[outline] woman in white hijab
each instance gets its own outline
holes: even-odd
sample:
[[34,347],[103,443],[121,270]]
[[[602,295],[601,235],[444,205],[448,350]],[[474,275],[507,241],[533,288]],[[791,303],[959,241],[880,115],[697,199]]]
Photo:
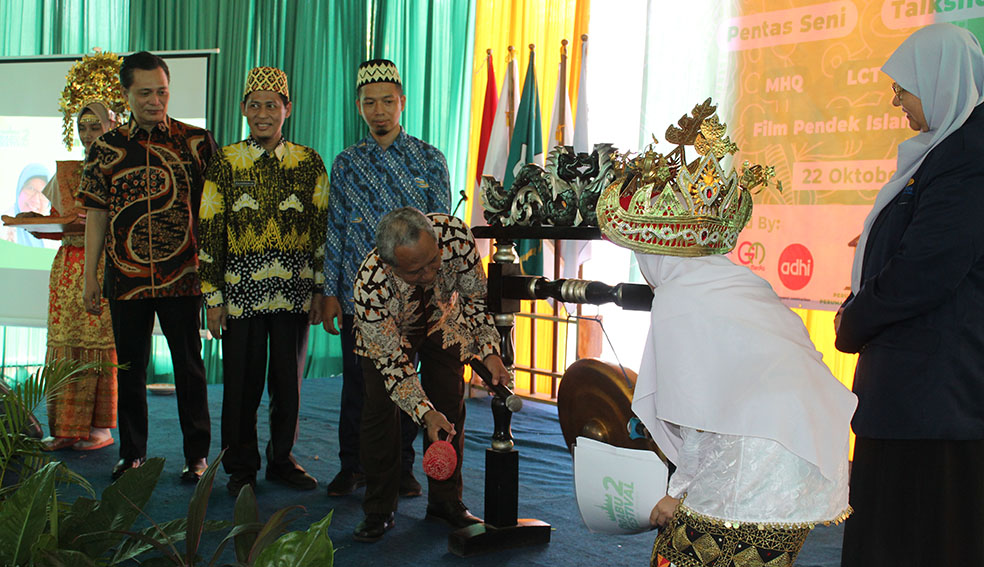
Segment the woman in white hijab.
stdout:
[[[847,496],[849,423],[856,404],[854,396],[831,375],[809,338],[801,319],[783,305],[767,282],[721,255],[687,258],[636,253],[641,271],[654,290],[650,328],[633,399],[632,410],[646,425],[657,444],[677,467],[670,479],[668,494],[651,513],[653,526],[669,525],[656,540],[653,566],[660,555],[677,567],[717,564],[710,560],[731,552],[737,561],[754,553],[773,560],[785,554],[791,565],[814,524],[840,521],[849,514]],[[700,538],[717,540],[709,552]]]
[[853,386],[860,403],[852,424],[857,437],[849,498],[856,514],[846,523],[842,566],[984,565],[984,377],[984,97],[984,59],[979,42],[969,31],[949,24],[934,24],[914,32],[890,57],[881,69],[895,81],[892,104],[901,107],[917,135],[899,145],[897,174],[880,190],[859,240],[852,273],[852,296],[845,302],[838,317],[837,349],[860,353]]
[[[792,565],[814,525],[842,521],[850,512],[847,499],[849,424],[857,402],[855,396],[831,374],[810,339],[801,319],[784,305],[768,283],[723,255],[732,250],[753,209],[749,189],[760,183],[750,171],[763,171],[760,165],[724,175],[711,144],[701,141],[705,156],[667,175],[667,159],[651,150],[623,165],[621,176],[600,195],[597,209],[600,229],[608,239],[635,251],[640,268],[653,290],[651,321],[631,405],[669,461],[676,465],[665,496],[651,511],[650,524],[663,528],[654,542],[651,566],[697,567],[715,565]],[[682,120],[691,136],[680,130],[673,134],[680,146],[671,155],[697,142],[697,131],[714,133],[721,129],[709,101],[694,108],[694,119]]]

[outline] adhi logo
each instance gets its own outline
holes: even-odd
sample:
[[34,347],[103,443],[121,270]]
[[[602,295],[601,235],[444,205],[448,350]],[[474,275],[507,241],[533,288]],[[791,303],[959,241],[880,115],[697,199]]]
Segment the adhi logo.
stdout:
[[799,290],[806,286],[812,277],[813,269],[813,260],[812,255],[806,247],[800,244],[791,244],[783,250],[779,257],[778,264],[779,277],[784,286],[791,290]]

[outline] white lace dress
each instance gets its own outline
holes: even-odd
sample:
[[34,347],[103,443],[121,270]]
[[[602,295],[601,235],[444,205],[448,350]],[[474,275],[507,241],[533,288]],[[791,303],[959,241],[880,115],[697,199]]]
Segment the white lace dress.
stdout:
[[774,440],[751,437],[744,437],[680,428],[683,443],[679,450],[678,467],[670,479],[668,494],[676,499],[686,494],[685,504],[689,509],[704,515],[728,521],[780,524],[822,523],[840,520],[847,508],[848,492],[848,461],[844,459],[834,480],[825,478],[816,466],[795,455]]

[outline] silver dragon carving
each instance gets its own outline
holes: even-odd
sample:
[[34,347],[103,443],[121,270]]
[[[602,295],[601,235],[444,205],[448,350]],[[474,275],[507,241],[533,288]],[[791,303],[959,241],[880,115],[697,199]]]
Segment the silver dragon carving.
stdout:
[[519,169],[511,187],[506,191],[500,181],[491,176],[483,176],[480,186],[486,221],[491,226],[598,226],[595,210],[598,198],[604,188],[614,180],[613,159],[615,149],[610,143],[595,144],[592,153],[576,153],[571,146],[555,146],[548,155],[545,168],[535,164],[526,164]]

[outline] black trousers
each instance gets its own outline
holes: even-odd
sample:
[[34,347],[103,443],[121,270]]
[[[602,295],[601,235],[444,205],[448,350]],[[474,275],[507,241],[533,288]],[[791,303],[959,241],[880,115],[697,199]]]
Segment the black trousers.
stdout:
[[[339,422],[339,457],[342,470],[361,471],[362,467],[359,460],[361,419],[364,402],[365,386],[360,359],[355,353],[354,315],[343,315],[341,338],[343,361],[343,382]],[[415,457],[414,443],[419,429],[415,422],[407,415],[401,412],[400,422],[401,426],[401,464],[403,473],[412,470]]]
[[309,325],[307,313],[273,313],[238,319],[229,319],[222,340],[223,374],[222,446],[226,451],[223,461],[225,471],[230,474],[254,474],[260,467],[257,434],[257,412],[266,382],[269,394],[269,416],[270,438],[266,448],[267,468],[286,472],[297,467],[291,453],[297,437],[300,388],[307,353]]
[[[407,415],[394,404],[384,386],[383,377],[370,359],[361,358],[365,381],[365,403],[362,414],[361,438],[362,442],[360,454],[362,466],[366,476],[366,491],[362,507],[365,513],[388,513],[396,510],[401,472],[400,456],[401,430],[401,415]],[[418,355],[421,366],[420,375],[423,388],[432,404],[453,424],[457,433],[451,441],[459,457],[456,469],[449,479],[440,482],[428,477],[428,502],[435,503],[462,499],[461,457],[464,444],[464,424],[465,420],[463,368],[457,347],[447,350],[442,349],[442,336],[440,332],[427,336],[411,337],[410,357]],[[430,446],[430,439],[424,434],[424,451]]]
[[204,366],[201,354],[200,320],[201,296],[126,300],[110,300],[110,310],[119,364],[128,363],[128,368],[118,370],[118,424],[120,440],[120,457],[127,460],[145,457],[147,452],[148,420],[146,394],[146,370],[149,361],[155,312],[168,345],[172,360],[179,419],[184,445],[185,461],[207,457],[210,443],[210,424]]

